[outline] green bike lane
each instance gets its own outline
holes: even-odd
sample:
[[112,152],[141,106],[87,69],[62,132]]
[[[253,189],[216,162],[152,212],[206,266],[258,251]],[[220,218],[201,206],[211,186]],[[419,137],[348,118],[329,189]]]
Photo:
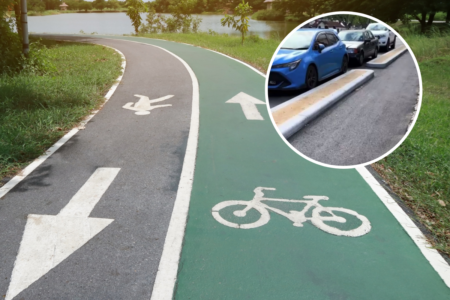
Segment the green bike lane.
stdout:
[[[200,125],[197,157],[188,217],[174,294],[174,299],[410,299],[450,299],[450,290],[403,228],[372,189],[356,170],[336,170],[315,165],[295,154],[278,136],[263,105],[256,106],[264,120],[247,120],[240,105],[226,102],[241,92],[264,102],[265,78],[239,62],[205,49],[167,41],[128,37],[116,37],[162,47],[182,58],[193,70],[199,82],[200,94]],[[330,199],[318,202],[324,207],[346,208],[366,217],[370,223],[369,231],[357,237],[330,234],[304,220],[302,227],[293,226],[293,221],[270,210],[270,220],[264,225],[249,229],[233,228],[220,223],[213,217],[212,208],[219,203],[229,200],[252,201],[256,187],[267,187],[277,189],[264,191],[264,197],[302,200],[307,195],[325,196]],[[246,206],[238,205],[220,210],[219,215],[229,222],[242,224],[256,222],[261,214],[253,208],[245,217],[234,216],[233,212]],[[359,227],[363,223],[355,216],[336,211],[334,215],[346,217],[347,223],[325,222],[343,232]],[[267,205],[286,212],[303,210],[305,203],[263,201]],[[313,208],[305,216],[310,219]],[[321,216],[331,216],[322,211]]]

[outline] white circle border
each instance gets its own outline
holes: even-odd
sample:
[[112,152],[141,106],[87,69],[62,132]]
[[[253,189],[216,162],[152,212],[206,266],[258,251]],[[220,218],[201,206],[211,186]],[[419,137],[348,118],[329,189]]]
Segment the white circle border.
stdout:
[[[268,114],[275,129],[281,138],[292,150],[305,159],[315,164],[325,167],[336,169],[350,169],[368,166],[386,157],[399,147],[409,135],[414,127],[419,115],[422,103],[423,90],[421,72],[416,58],[412,50],[400,34],[390,26],[384,22],[374,17],[362,13],[347,11],[338,11],[336,12],[326,13],[313,17],[302,23],[291,31],[280,43],[273,55],[270,61],[266,75],[265,86],[265,90],[266,106],[268,110]],[[337,15],[341,15],[343,14],[349,14],[364,17],[383,24],[396,34],[396,35],[403,43],[408,50],[415,64],[419,81],[419,88],[418,103],[416,112],[412,122],[408,127],[407,131],[401,140],[391,149],[382,155],[368,162],[356,165],[346,166],[331,165],[317,161],[305,155],[299,151],[287,141],[287,140],[281,133],[274,121],[270,107],[268,93],[268,83],[271,67],[275,56],[278,52],[282,44],[287,38],[304,25],[309,23],[317,19],[329,16]]]

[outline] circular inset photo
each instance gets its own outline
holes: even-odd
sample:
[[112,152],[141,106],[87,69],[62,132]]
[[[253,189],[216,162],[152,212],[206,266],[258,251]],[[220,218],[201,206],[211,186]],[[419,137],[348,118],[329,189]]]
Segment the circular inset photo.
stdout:
[[273,56],[266,80],[266,91],[267,103],[273,124],[284,141],[295,151],[305,158],[323,166],[338,168],[351,168],[368,165],[381,159],[396,149],[410,133],[419,113],[422,94],[422,85],[420,71],[415,57],[403,38],[390,26],[379,20],[364,14],[349,12],[337,12],[321,15],[307,21],[295,29],[283,40]]

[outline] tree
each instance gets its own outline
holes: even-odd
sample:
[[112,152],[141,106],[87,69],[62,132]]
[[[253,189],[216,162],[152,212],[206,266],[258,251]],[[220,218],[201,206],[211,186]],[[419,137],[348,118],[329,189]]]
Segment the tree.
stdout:
[[322,13],[334,10],[330,7],[333,2],[329,0],[303,0],[301,6],[297,1],[289,0],[280,0],[273,3],[274,9],[283,12],[283,13],[288,12],[294,16],[301,19],[305,19],[305,17],[310,18]]
[[45,5],[43,1],[41,0],[27,0],[27,9],[33,11],[39,12],[43,12],[45,9]]
[[120,4],[119,4],[118,0],[108,0],[106,3],[106,8],[114,10],[116,10],[120,8]]
[[91,2],[83,1],[79,3],[78,7],[80,10],[84,10],[86,13],[88,10],[92,10],[93,7]]
[[142,21],[142,19],[140,15],[141,12],[145,12],[147,11],[147,7],[143,1],[144,0],[127,0],[126,2],[127,6],[127,10],[126,14],[130,17],[133,27],[134,26],[136,34],[138,34],[140,25],[141,25]]
[[[233,16],[225,15],[225,17],[221,19],[221,25],[225,27],[225,25],[229,27],[232,26],[232,28],[241,32],[242,40],[242,46],[244,43],[245,36],[248,31],[249,26],[248,24],[249,20],[248,16],[252,13],[252,7],[247,3],[243,0],[239,5],[235,7]],[[236,20],[235,17],[239,17]]]
[[93,3],[94,8],[98,9],[102,11],[106,6],[105,0],[94,0]]

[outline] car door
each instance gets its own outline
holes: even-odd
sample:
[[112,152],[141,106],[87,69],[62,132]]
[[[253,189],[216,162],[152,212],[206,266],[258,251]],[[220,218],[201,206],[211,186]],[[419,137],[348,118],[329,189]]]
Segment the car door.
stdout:
[[370,40],[371,50],[371,55],[374,55],[376,50],[378,50],[378,38],[377,38],[373,35],[371,31],[366,31]]
[[338,38],[332,33],[326,33],[328,41],[329,41],[330,45],[330,50],[332,59],[330,67],[330,73],[333,72],[340,70],[341,66],[342,58],[341,51],[339,51],[339,47],[340,47]]
[[322,44],[326,47],[317,55],[316,60],[316,62],[319,73],[319,79],[323,78],[323,77],[328,75],[331,72],[332,68],[332,57],[333,53],[330,51],[329,42],[326,36],[326,33],[320,33],[317,37],[315,42],[316,46],[318,44]]
[[364,31],[363,34],[363,41],[364,39],[363,47],[365,55],[365,57],[366,57],[370,56],[373,52],[373,47],[372,40],[369,35],[367,31]]

